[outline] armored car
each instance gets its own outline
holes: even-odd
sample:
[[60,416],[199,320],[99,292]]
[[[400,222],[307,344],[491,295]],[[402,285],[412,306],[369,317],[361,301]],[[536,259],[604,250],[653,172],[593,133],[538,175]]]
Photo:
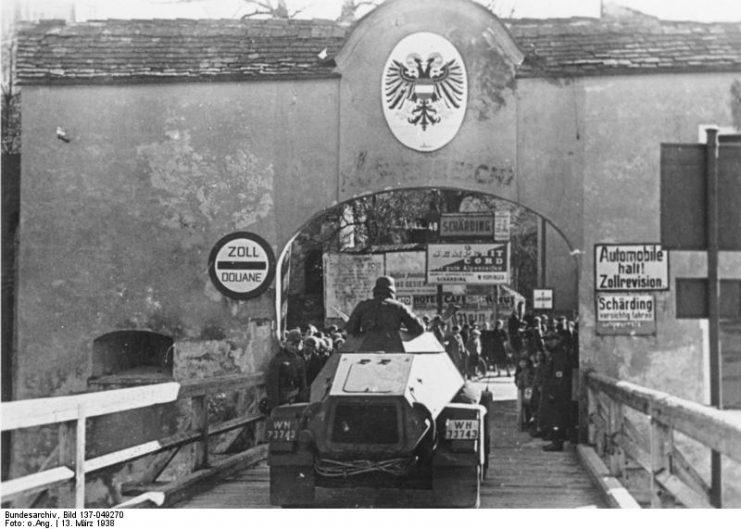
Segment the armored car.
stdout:
[[429,332],[413,338],[403,332],[376,332],[349,338],[342,350],[330,357],[312,385],[309,402],[279,406],[272,410],[266,433],[269,444],[270,498],[272,504],[284,506],[310,506],[314,503],[316,487],[349,487],[408,488],[431,489],[436,506],[463,507],[478,507],[480,484],[488,466],[487,409],[481,402],[473,402],[460,396],[464,380],[437,339]]

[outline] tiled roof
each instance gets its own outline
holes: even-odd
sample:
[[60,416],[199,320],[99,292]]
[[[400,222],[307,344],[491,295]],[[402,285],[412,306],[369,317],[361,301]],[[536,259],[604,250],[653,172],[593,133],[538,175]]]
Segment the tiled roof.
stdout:
[[[350,29],[336,22],[315,20],[114,20],[67,24],[48,21],[19,29],[16,67],[19,80],[27,85],[62,82],[125,82],[175,80],[212,80],[332,77],[334,64],[332,58],[342,45]],[[623,20],[580,19],[508,20],[504,22],[527,58],[518,72],[519,77],[608,75],[613,74],[682,71],[741,71],[741,23],[667,22],[648,17]]]
[[60,81],[85,82],[155,80],[205,80],[271,78],[285,76],[305,78],[333,76],[334,62],[319,58],[321,54],[331,59],[344,41],[347,28],[334,22],[311,20],[177,20],[111,20],[69,24],[48,22],[19,29],[16,67],[19,80],[27,84]]
[[605,19],[509,20],[508,28],[526,56],[523,66],[518,73],[519,76],[580,76],[637,73],[691,71],[741,71],[741,23],[710,23],[661,21],[651,17],[632,17],[625,20]]

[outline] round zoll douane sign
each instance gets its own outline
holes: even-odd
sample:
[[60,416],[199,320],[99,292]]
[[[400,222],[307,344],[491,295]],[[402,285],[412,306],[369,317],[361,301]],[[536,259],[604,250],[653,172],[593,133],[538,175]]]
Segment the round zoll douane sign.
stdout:
[[230,298],[239,299],[247,299],[259,296],[268,288],[275,274],[275,258],[272,249],[265,240],[254,234],[247,232],[237,232],[226,236],[219,240],[211,251],[209,259],[209,273],[212,281],[219,291]]
[[448,40],[437,34],[426,32],[412,33],[399,41],[392,51],[383,70],[382,83],[382,104],[385,117],[391,131],[400,142],[410,148],[420,151],[431,151],[441,148],[454,138],[461,126],[465,115],[468,93],[466,69],[460,53]]

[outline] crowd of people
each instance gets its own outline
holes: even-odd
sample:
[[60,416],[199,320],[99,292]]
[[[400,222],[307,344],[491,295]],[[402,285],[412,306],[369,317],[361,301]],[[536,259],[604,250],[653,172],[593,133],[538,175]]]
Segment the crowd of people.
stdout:
[[448,331],[449,324],[438,315],[431,318],[423,317],[426,329],[433,333],[445,348],[452,361],[466,379],[473,379],[490,371],[496,372],[496,376],[501,376],[503,371],[509,377],[514,369],[514,358],[509,350],[508,339],[502,320],[497,320],[492,329],[486,321],[480,326],[474,321],[461,325],[453,324]]
[[518,389],[519,427],[529,432],[531,436],[545,439],[551,442],[543,448],[549,451],[562,451],[564,441],[575,436],[576,413],[572,384],[572,370],[578,367],[578,324],[563,317],[554,317],[544,313],[538,315],[528,314],[522,316],[522,305],[508,318],[506,329],[503,320],[495,321],[492,329],[487,322],[479,326],[474,320],[461,326],[453,324],[448,332],[446,322],[439,316],[423,319],[428,330],[434,333],[464,377],[470,380],[488,371],[498,377],[503,375],[509,377],[513,375]]
[[531,436],[552,441],[543,448],[548,451],[561,451],[565,440],[574,438],[578,412],[574,394],[572,371],[578,367],[578,323],[562,317],[554,318],[544,314],[538,316],[528,315],[520,319],[515,312],[509,320],[510,342],[517,364],[515,371],[515,383],[518,389],[519,416],[520,428],[529,431]]
[[346,340],[347,335],[345,331],[333,325],[321,331],[316,326],[309,324],[302,329],[298,328],[291,329],[285,332],[279,352],[274,356],[269,365],[266,383],[267,395],[262,411],[267,412],[277,405],[308,401],[310,386],[329,358],[333,353],[339,350]]

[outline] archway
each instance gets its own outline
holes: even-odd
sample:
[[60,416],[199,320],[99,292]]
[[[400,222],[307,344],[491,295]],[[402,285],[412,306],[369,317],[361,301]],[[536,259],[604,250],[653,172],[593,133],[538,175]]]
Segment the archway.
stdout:
[[[428,244],[482,242],[474,237],[440,237],[440,218],[464,214],[494,216],[496,212],[505,213],[512,229],[510,280],[502,284],[502,293],[513,292],[523,296],[529,311],[534,310],[532,299],[533,289],[552,290],[557,301],[550,309],[535,309],[574,317],[578,311],[579,251],[558,226],[539,213],[510,200],[491,194],[451,187],[407,187],[373,193],[346,200],[315,213],[290,238],[279,254],[276,278],[276,330],[311,324],[322,327],[329,322],[336,323],[351,307],[329,307],[325,305],[328,287],[325,283],[329,255],[366,256],[367,262],[381,262],[380,254],[416,254],[417,267],[425,265],[420,258]],[[411,284],[402,286],[402,295],[425,314],[435,309],[429,301],[435,293],[435,285],[426,284],[424,270],[414,272],[396,272],[416,279]],[[498,285],[495,292],[482,285],[460,285],[445,290],[465,297],[466,290],[476,296],[489,297],[491,319],[506,315],[512,307],[503,307]],[[375,277],[366,277],[354,290],[362,292]],[[394,276],[393,265],[383,268],[383,273]],[[374,224],[383,231],[368,233]],[[363,241],[352,241],[359,236]],[[299,310],[297,303],[305,306]]]

